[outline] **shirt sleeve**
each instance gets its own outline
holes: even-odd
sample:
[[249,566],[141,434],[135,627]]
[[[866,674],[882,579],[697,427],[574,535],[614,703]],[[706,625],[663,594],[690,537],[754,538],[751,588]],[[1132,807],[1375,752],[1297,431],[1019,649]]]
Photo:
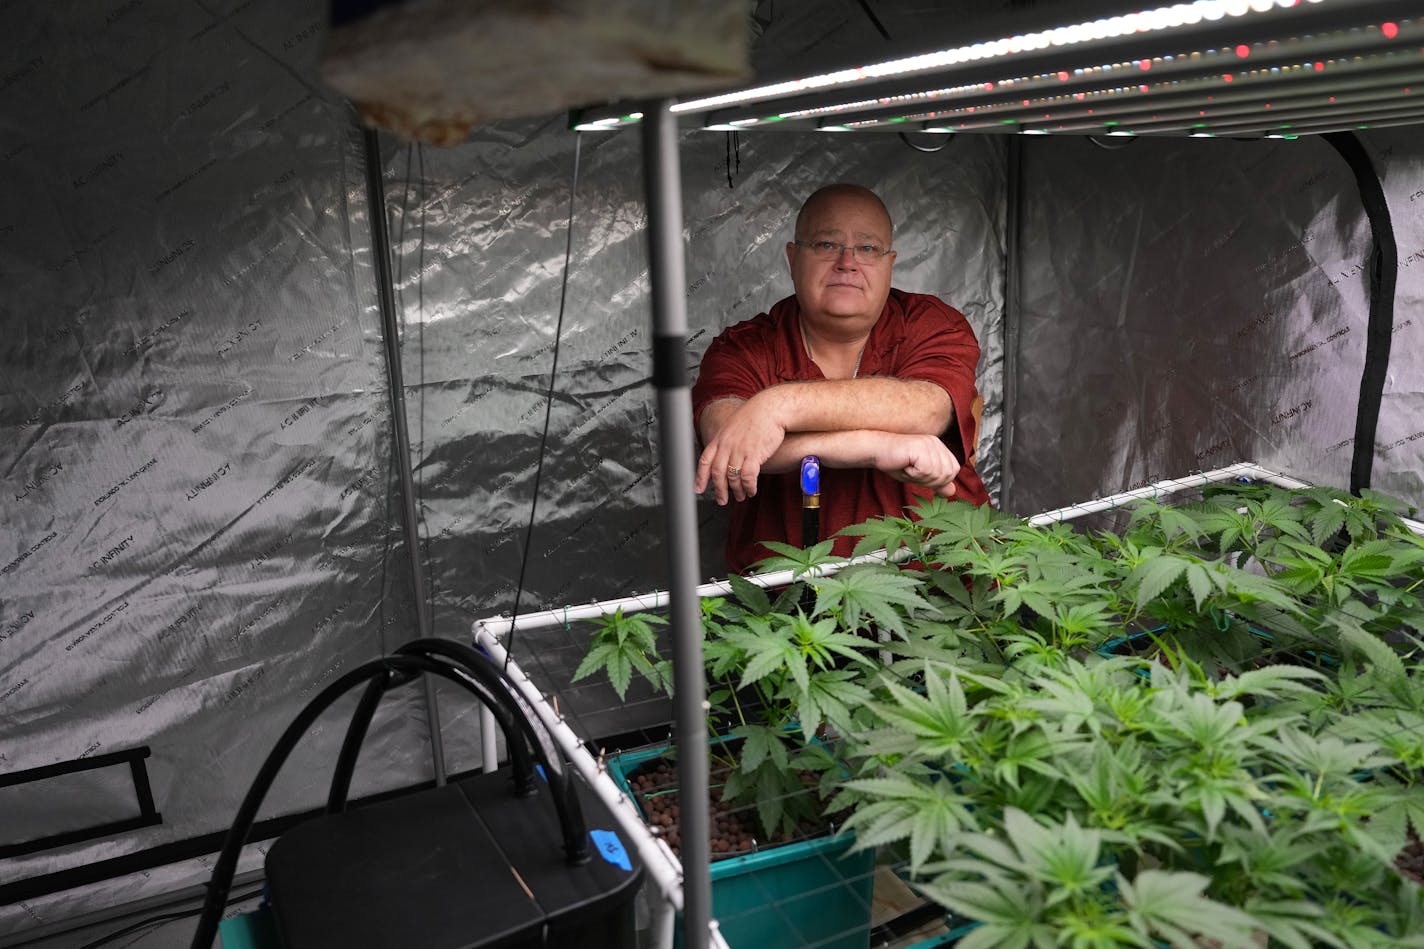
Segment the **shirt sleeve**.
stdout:
[[750,324],[740,324],[725,331],[714,339],[703,356],[692,392],[694,426],[700,429],[700,417],[708,405],[725,398],[748,399],[771,384],[767,367],[768,351],[760,331]]
[[[974,444],[977,433],[972,407],[978,395],[975,373],[980,354],[980,348],[972,328],[962,313],[932,296],[916,295],[906,302],[906,336],[897,356],[894,373],[898,378],[928,381],[941,386],[950,396],[954,406],[958,443],[958,456],[963,463],[969,447]],[[945,434],[953,448],[955,431]]]

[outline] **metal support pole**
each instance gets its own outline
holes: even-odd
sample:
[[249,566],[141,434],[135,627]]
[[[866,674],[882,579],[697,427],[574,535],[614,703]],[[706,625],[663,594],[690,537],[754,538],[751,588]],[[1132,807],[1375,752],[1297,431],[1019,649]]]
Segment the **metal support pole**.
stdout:
[[[375,130],[364,129],[364,139],[369,217],[373,243],[372,254],[376,268],[378,296],[382,320],[384,349],[392,420],[393,446],[400,484],[403,530],[406,543],[419,638],[430,638],[432,625],[429,604],[426,598],[426,581],[422,562],[401,363],[399,329],[397,321],[379,139]],[[446,768],[434,684],[430,676],[423,676],[425,709],[431,739],[434,775],[437,786],[446,784]]]
[[688,949],[707,949],[711,916],[709,785],[700,609],[696,594],[699,572],[693,460],[695,455],[690,388],[686,368],[685,268],[682,220],[682,201],[676,121],[665,100],[646,107],[642,136],[653,318],[653,380],[658,396],[663,505],[666,513],[674,684],[675,742],[678,750],[683,878],[683,945]]

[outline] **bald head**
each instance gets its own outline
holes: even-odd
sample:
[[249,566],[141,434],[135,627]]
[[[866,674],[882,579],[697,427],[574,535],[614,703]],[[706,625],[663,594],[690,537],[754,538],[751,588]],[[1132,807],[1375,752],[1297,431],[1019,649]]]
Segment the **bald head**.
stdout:
[[804,235],[809,220],[821,210],[844,202],[869,204],[874,206],[883,220],[886,240],[893,241],[893,223],[883,202],[873,191],[862,186],[850,183],[835,183],[822,187],[811,194],[804,202],[798,214],[795,227],[798,237]]
[[808,197],[798,214],[794,239],[786,244],[787,258],[804,328],[808,336],[822,340],[863,341],[884,310],[890,289],[895,252],[891,248],[892,224],[883,202],[870,190],[854,184],[838,183],[821,188]]

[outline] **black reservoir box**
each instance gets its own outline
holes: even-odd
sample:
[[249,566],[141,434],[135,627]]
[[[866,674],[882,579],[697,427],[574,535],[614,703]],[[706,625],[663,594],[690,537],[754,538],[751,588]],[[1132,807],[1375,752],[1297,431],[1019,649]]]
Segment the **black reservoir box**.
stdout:
[[532,798],[515,797],[508,768],[305,822],[282,835],[265,858],[272,914],[284,949],[501,949],[516,947],[575,946],[588,949],[635,946],[634,897],[641,881],[642,866],[608,809],[576,773],[568,776],[582,807],[591,857],[580,866],[565,860],[559,823],[545,783]]

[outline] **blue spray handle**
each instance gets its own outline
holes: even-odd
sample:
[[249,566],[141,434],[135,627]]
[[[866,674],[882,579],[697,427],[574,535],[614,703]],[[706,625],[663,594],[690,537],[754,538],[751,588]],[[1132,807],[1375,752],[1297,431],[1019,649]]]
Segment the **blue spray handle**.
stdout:
[[800,481],[803,499],[820,496],[820,465],[819,458],[814,455],[808,455],[803,458],[800,471]]
[[802,547],[809,547],[819,542],[820,536],[820,459],[814,455],[807,455],[802,460],[800,472],[800,483],[802,491]]

